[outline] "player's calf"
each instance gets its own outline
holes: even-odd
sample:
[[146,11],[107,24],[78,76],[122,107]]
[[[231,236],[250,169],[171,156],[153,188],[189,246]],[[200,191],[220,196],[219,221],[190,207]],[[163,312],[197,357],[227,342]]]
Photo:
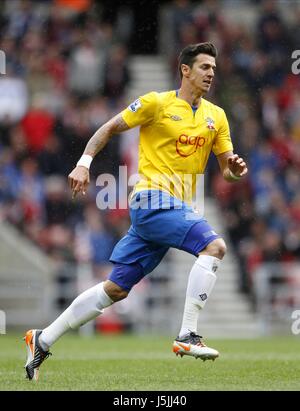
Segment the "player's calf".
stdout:
[[115,302],[119,301],[126,298],[128,296],[129,292],[120,287],[120,286],[109,280],[106,280],[104,284],[104,290],[109,297]]

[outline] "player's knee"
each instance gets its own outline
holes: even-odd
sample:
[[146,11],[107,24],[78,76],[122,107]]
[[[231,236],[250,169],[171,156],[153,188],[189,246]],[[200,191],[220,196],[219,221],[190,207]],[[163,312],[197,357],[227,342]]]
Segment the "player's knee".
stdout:
[[225,242],[222,238],[218,238],[210,243],[206,248],[205,250],[206,254],[208,254],[219,259],[223,259],[224,255],[225,256],[227,249]]
[[106,280],[104,284],[104,289],[107,295],[115,302],[119,301],[127,297],[129,293],[128,291],[121,288],[120,286],[109,280]]

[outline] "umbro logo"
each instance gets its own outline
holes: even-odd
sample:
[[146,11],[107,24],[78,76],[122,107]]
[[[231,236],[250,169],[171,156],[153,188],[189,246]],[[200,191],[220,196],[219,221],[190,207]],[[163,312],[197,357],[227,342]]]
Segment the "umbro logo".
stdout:
[[215,272],[217,271],[218,267],[217,263],[215,262],[214,262],[212,267],[212,271]]
[[175,115],[170,115],[170,118],[175,121],[179,121],[183,119],[179,116]]
[[204,301],[208,298],[206,293],[202,294],[199,295],[199,296],[202,301]]

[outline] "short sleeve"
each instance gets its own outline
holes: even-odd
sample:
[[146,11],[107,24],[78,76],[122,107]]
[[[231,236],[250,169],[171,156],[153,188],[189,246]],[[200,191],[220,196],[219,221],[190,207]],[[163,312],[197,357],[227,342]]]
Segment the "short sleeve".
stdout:
[[132,103],[124,110],[121,113],[123,119],[130,128],[132,128],[141,125],[149,125],[154,119],[157,113],[158,101],[157,92],[151,92],[140,97]]
[[225,152],[229,151],[233,151],[233,147],[230,135],[230,131],[228,121],[225,113],[222,109],[220,116],[219,125],[216,137],[213,145],[212,150],[216,156]]

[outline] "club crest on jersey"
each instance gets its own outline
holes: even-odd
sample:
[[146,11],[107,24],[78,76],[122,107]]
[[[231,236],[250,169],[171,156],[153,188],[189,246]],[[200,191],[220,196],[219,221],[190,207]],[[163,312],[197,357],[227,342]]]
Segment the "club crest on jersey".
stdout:
[[135,100],[132,104],[131,103],[128,107],[129,110],[133,112],[134,112],[138,111],[141,107],[142,105],[140,100],[139,99]]
[[214,125],[215,121],[209,117],[208,116],[205,120],[207,123],[207,128],[211,130],[215,130],[215,126]]

